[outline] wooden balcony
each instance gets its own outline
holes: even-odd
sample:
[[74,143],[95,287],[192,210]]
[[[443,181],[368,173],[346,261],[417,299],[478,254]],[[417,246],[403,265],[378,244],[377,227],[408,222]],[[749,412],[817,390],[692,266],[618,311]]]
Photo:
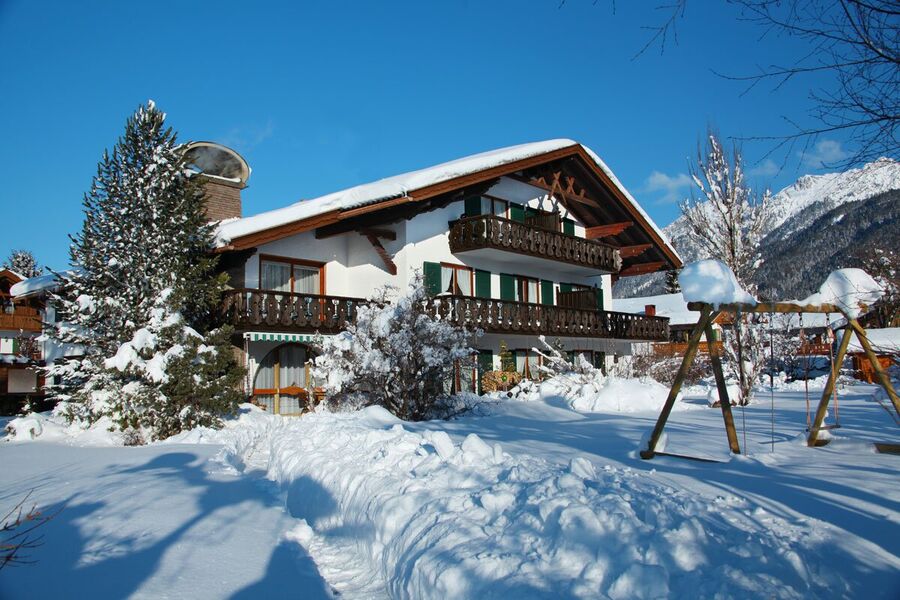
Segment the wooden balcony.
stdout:
[[239,331],[257,330],[262,331],[307,332],[335,333],[344,330],[348,322],[352,322],[355,317],[357,307],[366,303],[363,299],[336,296],[301,294],[253,289],[236,289],[226,291],[223,297],[222,309],[225,320]]
[[[495,333],[660,341],[668,339],[668,319],[624,313],[572,308],[460,296],[446,296],[434,297],[431,309],[442,318],[482,329],[486,333]],[[355,317],[357,308],[367,302],[358,298],[287,293],[248,289],[228,290],[224,295],[222,308],[225,319],[239,331],[272,331],[306,333],[336,333],[343,330]]]
[[488,248],[571,264],[603,272],[618,273],[622,266],[622,259],[618,249],[611,246],[546,228],[510,220],[492,215],[478,215],[460,219],[452,223],[449,236],[450,252],[460,253]]
[[656,341],[668,340],[669,327],[667,318],[645,316],[627,313],[582,309],[461,296],[440,296],[434,299],[435,310],[442,318],[482,329],[486,333],[534,335]]
[[0,330],[12,330],[17,331],[21,330],[29,332],[42,332],[42,323],[38,310],[30,307],[17,307],[13,313],[0,312]]

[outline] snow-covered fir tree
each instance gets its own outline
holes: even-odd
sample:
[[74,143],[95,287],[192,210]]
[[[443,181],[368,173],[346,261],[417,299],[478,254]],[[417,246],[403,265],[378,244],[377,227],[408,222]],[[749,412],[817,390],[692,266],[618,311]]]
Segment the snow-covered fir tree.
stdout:
[[[701,248],[702,258],[714,258],[722,261],[730,268],[743,288],[755,296],[757,291],[753,276],[761,261],[761,243],[765,230],[770,193],[758,194],[745,181],[742,155],[736,146],[729,156],[715,133],[709,132],[705,147],[698,148],[696,163],[691,166],[691,178],[700,192],[699,197],[693,197],[680,205],[683,216],[691,232]],[[753,386],[767,363],[764,340],[764,319],[757,315],[742,315],[725,333],[725,348],[729,359],[726,364],[729,374],[740,383],[741,394],[740,403],[745,404],[750,401]]]
[[221,415],[234,412],[240,397],[236,387],[242,375],[229,345],[229,329],[214,329],[214,307],[223,282],[214,274],[215,260],[209,253],[214,232],[205,217],[202,188],[186,169],[173,131],[165,126],[165,115],[150,101],[127,120],[125,131],[111,153],[105,151],[90,190],[83,199],[85,218],[82,231],[71,240],[70,261],[77,267],[66,279],[56,299],[60,323],[49,334],[62,343],[75,344],[84,349],[83,355],[49,367],[48,374],[62,381],[50,391],[61,403],[59,408],[71,418],[91,422],[106,416],[122,430],[142,431],[156,440],[196,425],[219,425]]
[[666,271],[665,286],[665,294],[675,294],[681,292],[681,288],[678,279],[678,269],[674,269]]
[[475,334],[462,326],[441,318],[428,309],[429,297],[423,285],[421,274],[416,274],[405,294],[398,296],[396,288],[386,285],[373,295],[366,306],[359,306],[355,322],[348,325],[346,331],[332,337],[320,339],[317,344],[321,353],[316,359],[314,374],[323,380],[329,401],[339,406],[381,405],[403,420],[420,420],[442,416],[451,403],[447,382],[452,381],[456,368],[471,368],[473,361],[472,343]]
[[38,276],[42,274],[43,270],[37,263],[36,259],[29,250],[12,250],[9,256],[2,265],[2,268],[11,270],[25,278],[29,278]]

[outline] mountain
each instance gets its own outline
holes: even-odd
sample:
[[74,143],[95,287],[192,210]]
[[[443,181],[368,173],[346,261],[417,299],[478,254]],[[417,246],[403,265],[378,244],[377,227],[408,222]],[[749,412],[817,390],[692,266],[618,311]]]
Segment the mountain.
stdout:
[[[859,265],[854,257],[875,247],[897,247],[900,236],[900,162],[886,157],[857,169],[820,175],[804,175],[794,183],[778,192],[772,199],[769,218],[762,244],[763,261],[755,279],[761,290],[772,297],[785,298],[803,297],[816,290],[829,272],[838,268]],[[614,297],[621,298],[659,294],[664,292],[664,273],[624,278],[614,286]],[[683,217],[679,218],[663,229],[686,262],[704,258]]]

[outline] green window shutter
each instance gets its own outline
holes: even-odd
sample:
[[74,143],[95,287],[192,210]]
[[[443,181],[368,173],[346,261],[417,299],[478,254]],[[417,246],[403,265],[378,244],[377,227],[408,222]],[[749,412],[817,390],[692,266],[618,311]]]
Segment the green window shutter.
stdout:
[[481,196],[472,196],[465,199],[465,216],[476,216],[481,214]]
[[427,294],[434,296],[441,292],[441,266],[439,263],[431,262],[424,262],[423,266],[424,286]]
[[524,222],[525,218],[525,211],[523,206],[518,204],[510,203],[509,206],[509,215],[511,220],[520,222]]
[[563,233],[570,235],[575,235],[575,223],[572,219],[564,218],[562,222]]
[[595,290],[597,301],[597,309],[603,312],[604,308],[604,301],[603,292],[602,288],[595,288]]
[[524,207],[524,213],[525,217],[531,217],[536,216],[539,212],[537,209],[529,206]]
[[491,276],[490,272],[476,269],[474,273],[475,281],[475,296],[481,298],[491,298]]
[[560,283],[559,288],[560,288],[560,292],[571,292],[573,288],[572,284],[564,283]]
[[514,301],[515,299],[515,277],[512,275],[504,274],[500,274],[500,296],[501,300]]
[[552,281],[542,280],[541,283],[541,300],[542,304],[549,305],[554,305],[554,290]]
[[19,350],[19,341],[17,338],[13,338],[12,344],[12,348],[13,354],[18,354]]

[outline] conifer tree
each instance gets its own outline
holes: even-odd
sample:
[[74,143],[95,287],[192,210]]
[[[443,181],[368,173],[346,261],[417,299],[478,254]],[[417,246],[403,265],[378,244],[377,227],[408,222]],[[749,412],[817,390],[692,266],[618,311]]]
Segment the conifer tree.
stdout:
[[674,294],[682,292],[681,287],[678,281],[678,274],[679,270],[675,269],[666,271],[665,282],[665,294]]
[[41,275],[43,269],[39,267],[35,258],[31,252],[27,250],[12,250],[7,260],[2,264],[2,268],[10,269],[20,275],[27,279]]
[[228,342],[230,330],[210,330],[214,324],[214,307],[223,282],[214,275],[215,259],[209,254],[214,232],[205,217],[201,185],[186,171],[175,133],[165,126],[165,115],[150,101],[127,120],[125,132],[111,152],[104,152],[90,190],[83,198],[85,217],[82,231],[72,238],[70,258],[74,267],[56,298],[60,323],[50,334],[62,343],[77,344],[84,350],[83,355],[50,367],[47,375],[59,377],[61,384],[51,389],[69,418],[92,422],[106,415],[121,429],[142,430],[156,440],[195,425],[218,425],[220,415],[234,412],[240,396],[235,386],[242,376]]

